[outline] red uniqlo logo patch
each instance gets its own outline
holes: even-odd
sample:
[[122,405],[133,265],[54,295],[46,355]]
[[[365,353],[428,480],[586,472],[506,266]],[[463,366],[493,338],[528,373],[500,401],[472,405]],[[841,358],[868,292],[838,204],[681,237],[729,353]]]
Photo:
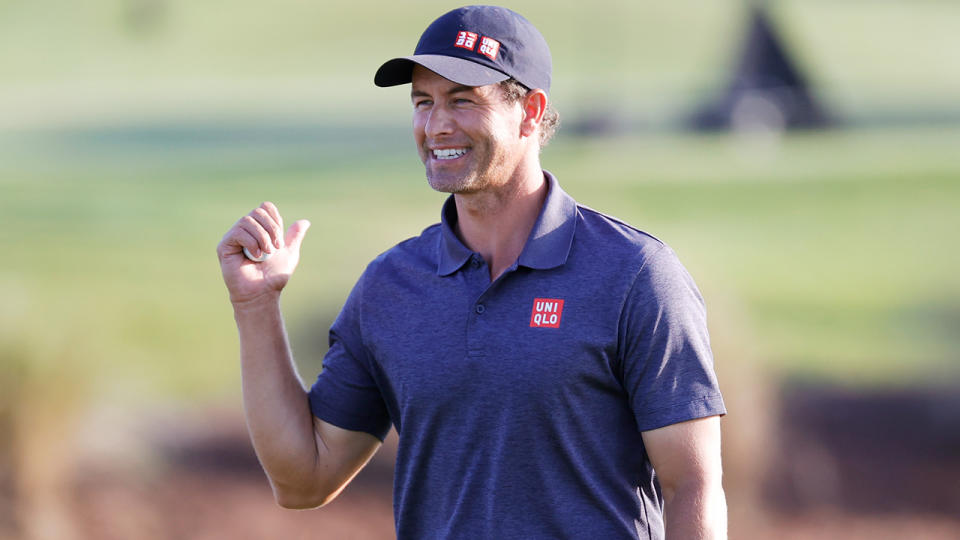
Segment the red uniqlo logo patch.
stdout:
[[472,32],[464,31],[459,31],[454,46],[472,50],[474,49],[478,36],[478,34]]
[[553,328],[559,328],[563,309],[564,299],[556,299],[534,298],[533,307],[530,323],[530,327]]
[[480,45],[478,52],[488,57],[492,60],[495,60],[501,44],[496,40],[487,36],[483,36],[480,41]]

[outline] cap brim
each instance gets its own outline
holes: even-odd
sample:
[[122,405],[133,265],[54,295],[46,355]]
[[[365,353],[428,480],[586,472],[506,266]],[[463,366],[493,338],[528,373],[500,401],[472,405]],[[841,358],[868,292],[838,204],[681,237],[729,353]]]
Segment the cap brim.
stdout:
[[383,64],[376,73],[374,81],[377,86],[384,87],[394,86],[411,82],[414,64],[418,64],[456,83],[468,86],[482,86],[508,80],[510,76],[492,68],[465,59],[441,55],[414,55],[390,60]]

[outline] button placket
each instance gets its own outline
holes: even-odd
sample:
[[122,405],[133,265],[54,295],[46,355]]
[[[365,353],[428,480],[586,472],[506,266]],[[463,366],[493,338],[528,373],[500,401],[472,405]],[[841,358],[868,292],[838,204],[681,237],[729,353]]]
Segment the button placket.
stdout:
[[480,254],[474,253],[470,258],[465,276],[475,292],[474,301],[468,308],[469,310],[466,337],[466,351],[468,356],[472,357],[485,356],[484,338],[485,333],[484,326],[488,323],[484,320],[490,315],[486,313],[488,307],[484,301],[484,296],[490,284],[488,274],[484,271],[485,263]]

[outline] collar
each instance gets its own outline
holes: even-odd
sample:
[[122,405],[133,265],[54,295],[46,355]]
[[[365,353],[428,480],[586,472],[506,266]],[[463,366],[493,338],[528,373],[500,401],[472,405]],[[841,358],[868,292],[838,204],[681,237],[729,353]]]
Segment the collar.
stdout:
[[[548,191],[543,206],[517,262],[518,266],[524,266],[535,269],[549,269],[563,265],[566,261],[572,245],[576,223],[577,209],[576,202],[561,189],[555,177],[547,171],[543,171],[548,187]],[[473,252],[463,244],[453,230],[458,219],[454,198],[452,194],[444,203],[441,214],[441,233],[438,244],[438,260],[437,275],[444,276],[452,274],[461,268],[472,256]]]

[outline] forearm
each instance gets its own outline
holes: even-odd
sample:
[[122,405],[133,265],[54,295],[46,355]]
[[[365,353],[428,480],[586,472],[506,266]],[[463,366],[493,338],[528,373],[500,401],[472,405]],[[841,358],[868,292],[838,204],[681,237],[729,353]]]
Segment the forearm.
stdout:
[[686,486],[671,492],[665,492],[664,516],[666,536],[667,540],[725,540],[727,536],[727,511],[724,491],[719,482]]
[[254,301],[234,306],[240,341],[243,398],[248,429],[259,460],[275,488],[288,488],[309,479],[316,467],[318,450],[307,396],[295,368],[280,309],[278,296],[270,296]]

